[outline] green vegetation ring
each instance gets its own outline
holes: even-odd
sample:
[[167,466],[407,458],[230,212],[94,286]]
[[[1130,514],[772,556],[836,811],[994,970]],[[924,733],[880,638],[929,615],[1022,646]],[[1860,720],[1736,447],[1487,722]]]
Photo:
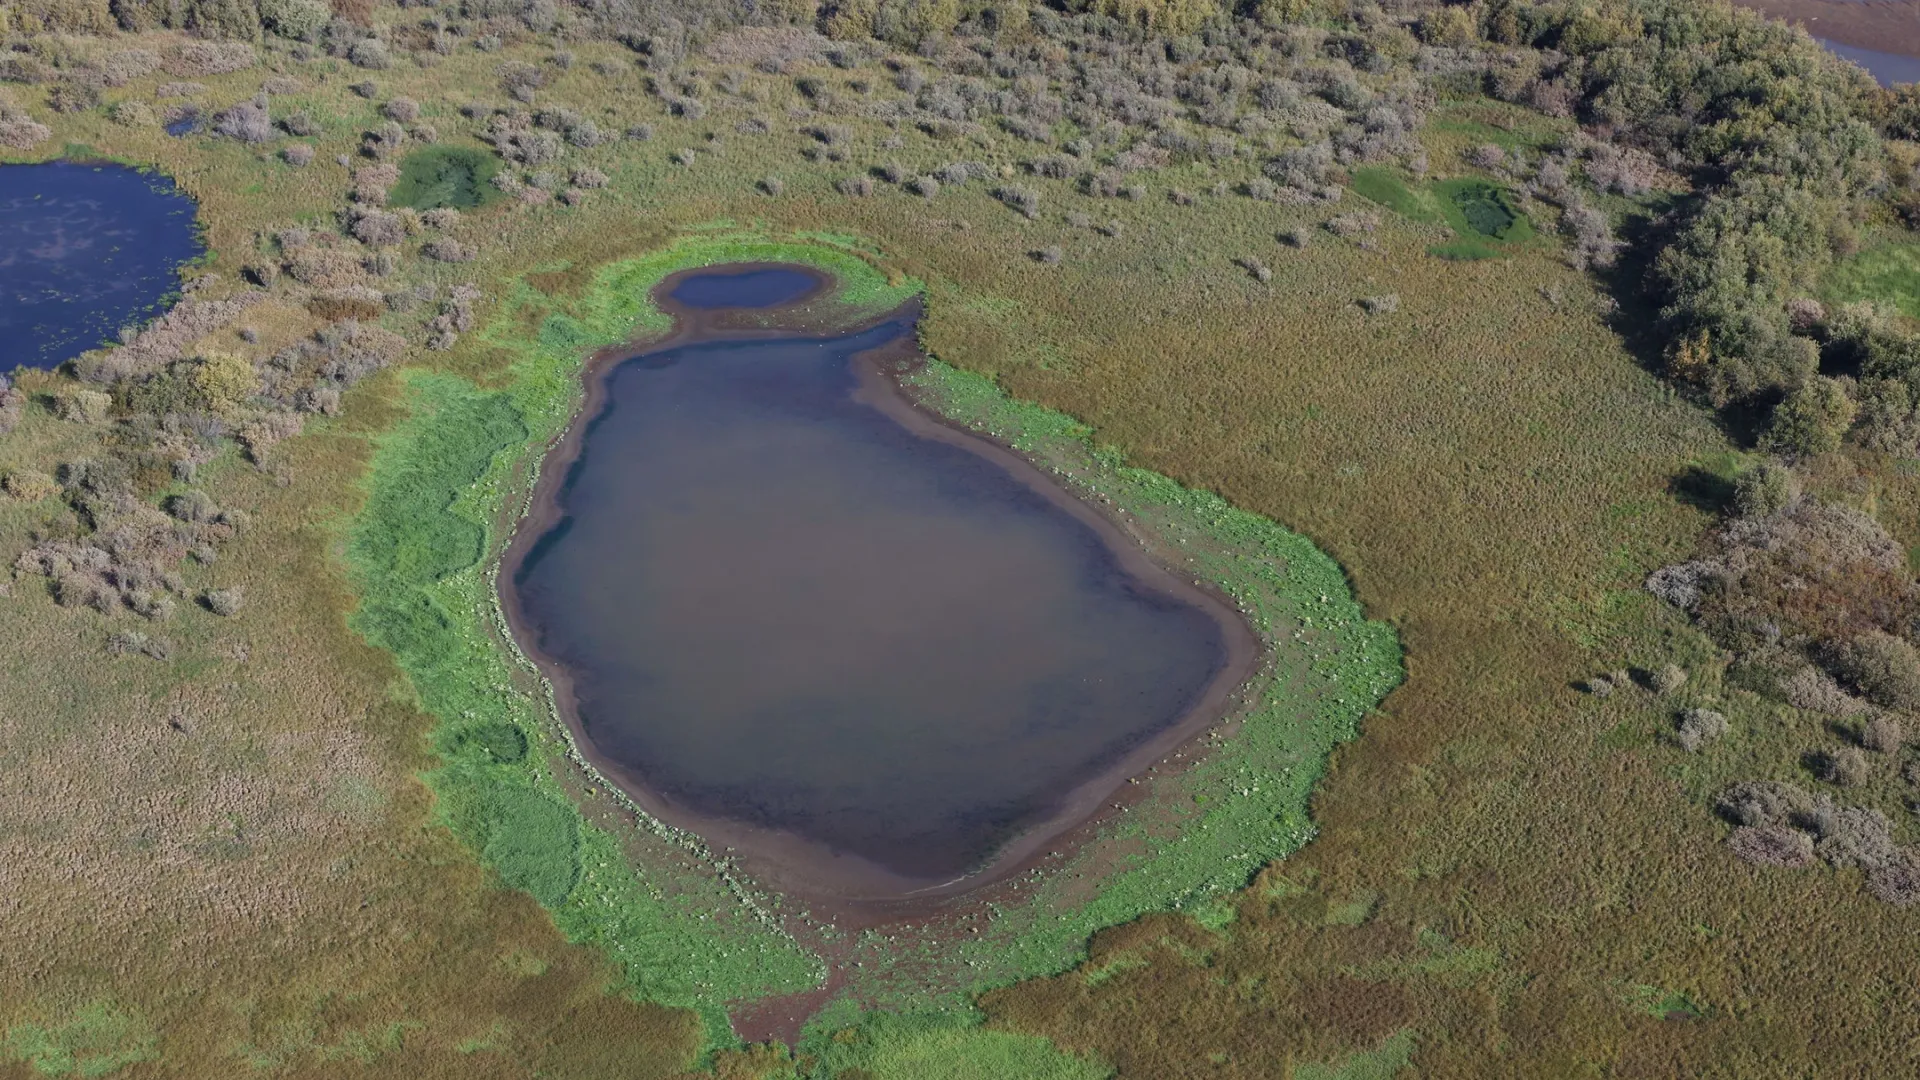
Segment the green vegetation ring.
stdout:
[[702,1011],[715,1044],[732,1041],[724,1010],[729,1004],[800,992],[818,984],[830,956],[848,989],[815,1023],[821,1029],[854,1021],[863,1007],[963,1009],[977,991],[1074,966],[1093,931],[1158,911],[1186,911],[1215,926],[1232,917],[1227,898],[1265,864],[1294,851],[1314,835],[1306,807],[1329,752],[1402,677],[1397,639],[1387,626],[1366,620],[1339,566],[1302,536],[1096,447],[1091,429],[1055,411],[1009,398],[989,380],[932,360],[903,383],[926,408],[1015,448],[1086,498],[1104,500],[1160,546],[1187,556],[1184,569],[1234,600],[1267,648],[1267,662],[1243,691],[1247,705],[1207,737],[1210,750],[1185,769],[1143,780],[1148,798],[1010,899],[990,906],[964,937],[917,925],[851,936],[760,890],[698,839],[648,817],[595,773],[571,741],[543,681],[506,632],[495,580],[507,530],[526,512],[543,452],[572,423],[583,399],[582,364],[593,350],[671,328],[649,297],[654,285],[678,270],[736,262],[799,263],[830,273],[836,285],[805,314],[845,326],[888,312],[922,291],[921,282],[881,269],[878,253],[855,238],[815,233],[783,240],[724,233],[690,236],[648,255],[603,266],[585,278],[553,269],[584,286],[563,300],[521,283],[479,338],[515,356],[502,390],[438,372],[404,374],[412,416],[381,439],[348,555],[362,601],[353,623],[372,642],[393,651],[435,724],[442,764],[425,777],[438,796],[439,815],[508,885],[532,892],[571,940],[597,943],[621,966],[636,997]]

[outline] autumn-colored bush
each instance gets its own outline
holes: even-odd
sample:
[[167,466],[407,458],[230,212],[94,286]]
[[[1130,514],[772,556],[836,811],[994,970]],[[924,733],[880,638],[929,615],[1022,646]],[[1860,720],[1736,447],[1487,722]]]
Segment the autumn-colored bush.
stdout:
[[[1807,499],[1767,518],[1734,520],[1715,537],[1707,557],[1689,565],[1689,588],[1666,591],[1692,609],[1708,630],[1730,643],[1765,637],[1805,641],[1848,640],[1868,631],[1884,632],[1905,627],[1916,611],[1916,589],[1902,548],[1868,515],[1850,508]],[[1670,568],[1665,578],[1657,574],[1648,584],[1657,591],[1676,583]]]

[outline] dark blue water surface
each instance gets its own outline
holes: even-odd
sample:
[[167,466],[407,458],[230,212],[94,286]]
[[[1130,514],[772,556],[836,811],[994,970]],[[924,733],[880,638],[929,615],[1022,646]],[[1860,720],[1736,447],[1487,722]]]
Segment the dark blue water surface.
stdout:
[[608,375],[608,398],[563,489],[564,520],[535,546],[515,580],[525,620],[541,652],[572,674],[584,733],[600,752],[672,803],[705,815],[784,830],[917,879],[953,877],[978,866],[1020,828],[1057,812],[1063,791],[1098,774],[1190,710],[1228,663],[1222,623],[1187,597],[1134,576],[1092,526],[985,454],[911,429],[894,413],[857,400],[853,355],[911,331],[899,322],[840,339],[703,342],[627,361]]
[[791,302],[817,286],[818,278],[797,268],[769,267],[743,271],[706,273],[688,276],[675,284],[668,294],[672,300],[686,307],[697,309],[732,308],[771,308]]
[[1871,50],[1845,45],[1826,39],[1817,39],[1828,49],[1839,56],[1864,68],[1883,86],[1891,86],[1901,83],[1920,82],[1920,57]]
[[194,222],[196,204],[166,179],[121,166],[56,163],[0,166],[0,371],[17,365],[49,368],[115,337],[122,326],[139,323],[159,312],[163,300],[178,289],[177,268],[202,253]]

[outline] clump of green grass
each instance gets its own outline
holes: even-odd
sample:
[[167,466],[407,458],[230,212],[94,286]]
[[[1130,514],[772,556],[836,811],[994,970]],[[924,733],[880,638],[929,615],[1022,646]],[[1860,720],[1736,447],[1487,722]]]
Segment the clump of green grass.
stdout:
[[1513,203],[1511,194],[1503,187],[1480,179],[1459,178],[1440,182],[1433,187],[1444,218],[1464,239],[1478,237],[1509,244],[1523,243],[1534,236],[1530,221]]
[[148,1024],[110,1001],[100,1000],[87,1003],[63,1019],[41,1023],[25,1022],[8,1027],[0,1041],[0,1061],[11,1061],[29,1067],[36,1076],[102,1078],[157,1055],[159,1039]]
[[1911,318],[1920,319],[1920,241],[1895,240],[1869,247],[1850,259],[1838,263],[1827,273],[1823,291],[1833,302],[1872,301],[1890,305]]
[[1477,178],[1459,178],[1418,186],[1409,184],[1397,171],[1377,165],[1356,169],[1350,182],[1354,192],[1414,222],[1446,225],[1456,233],[1455,239],[1428,247],[1428,254],[1450,261],[1475,261],[1509,255],[1508,245],[1522,245],[1535,237],[1531,222],[1514,203],[1510,191],[1499,185]]
[[1375,1048],[1354,1053],[1339,1061],[1331,1063],[1305,1063],[1296,1067],[1293,1073],[1294,1080],[1391,1080],[1409,1064],[1417,1042],[1412,1032],[1403,1030],[1392,1035]]
[[1462,238],[1431,246],[1428,250],[1429,254],[1447,261],[1467,262],[1498,258],[1503,254],[1499,249],[1478,239]]
[[476,148],[438,144],[416,151],[402,160],[400,178],[388,194],[389,205],[424,210],[446,208],[469,210],[488,204],[500,198],[500,192],[489,183],[502,166],[499,157]]
[[1364,166],[1353,171],[1350,184],[1354,192],[1411,220],[1423,222],[1439,222],[1440,216],[1425,193],[1409,185],[1396,170],[1381,166]]
[[1686,993],[1643,984],[1635,986],[1627,996],[1627,1003],[1637,1011],[1661,1020],[1696,1020],[1708,1016],[1710,1011]]
[[980,1014],[942,1012],[898,1014],[872,1013],[859,1025],[805,1046],[816,1062],[811,1075],[823,1079],[856,1074],[878,1080],[1105,1080],[1115,1074],[1112,1068],[1101,1062],[1067,1054],[1045,1038],[983,1027]]

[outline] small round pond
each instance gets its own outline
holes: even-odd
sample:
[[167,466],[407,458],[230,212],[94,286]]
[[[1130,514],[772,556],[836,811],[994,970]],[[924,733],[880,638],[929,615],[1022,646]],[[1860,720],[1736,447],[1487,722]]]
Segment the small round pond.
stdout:
[[[1119,528],[1007,450],[945,426],[909,404],[883,370],[914,355],[911,318],[902,316],[859,331],[826,337],[764,331],[715,339],[698,334],[606,366],[593,382],[591,417],[555,454],[535,513],[509,557],[504,595],[518,635],[550,675],[588,756],[649,810],[737,854],[773,885],[796,892],[886,899],[990,877],[1104,807],[1114,787],[1220,716],[1258,652],[1250,630],[1227,605],[1156,565]],[[696,275],[662,287],[662,297],[707,307],[765,305],[818,277],[793,270],[776,279],[760,272]]]
[[111,339],[121,328],[153,317],[179,284],[178,269],[202,253],[195,227],[196,204],[166,179],[121,166],[54,162],[0,166],[0,339],[8,342],[7,366],[53,367]]

